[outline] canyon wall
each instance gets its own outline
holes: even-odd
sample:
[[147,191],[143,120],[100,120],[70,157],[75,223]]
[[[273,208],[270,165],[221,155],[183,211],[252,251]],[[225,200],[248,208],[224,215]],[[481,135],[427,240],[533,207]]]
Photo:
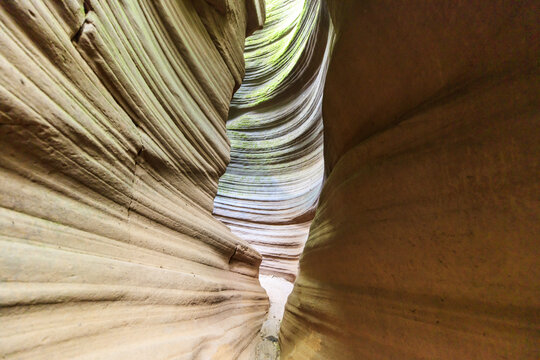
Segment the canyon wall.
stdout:
[[229,144],[224,127],[233,90],[239,88],[244,72],[244,37],[263,25],[265,4],[260,0],[157,1],[77,0],[55,1],[0,1],[0,295],[0,356],[7,359],[122,358],[230,359],[239,357],[259,329],[269,302],[257,279],[261,256],[211,215],[218,181],[229,161]]
[[323,180],[322,129],[321,109],[323,85],[327,67],[329,38],[327,13],[318,1],[292,0],[268,0],[267,5],[267,20],[265,27],[247,40],[245,53],[246,63],[246,74],[243,84],[233,98],[227,129],[231,144],[231,161],[224,176],[220,180],[214,211],[215,215],[231,228],[233,233],[246,240],[263,256],[261,273],[275,275],[294,281],[297,273],[298,261],[303,248],[314,213]]
[[338,34],[324,91],[323,114],[327,178],[300,265],[300,272],[286,308],[280,338],[283,359],[538,359],[540,355],[540,186],[540,146],[539,9],[536,1],[440,1],[436,2],[328,0],[331,17]]

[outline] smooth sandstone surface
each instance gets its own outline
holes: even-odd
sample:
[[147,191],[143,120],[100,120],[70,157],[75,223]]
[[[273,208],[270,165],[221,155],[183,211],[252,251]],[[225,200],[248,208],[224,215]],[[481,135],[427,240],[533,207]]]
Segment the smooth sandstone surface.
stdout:
[[[266,8],[263,0],[64,0],[0,1],[0,357],[8,359],[250,359],[276,355],[275,339],[281,307],[290,283],[264,276],[262,282],[278,296],[267,319],[268,299],[257,278],[260,271],[293,280],[310,224],[315,215],[300,264],[300,272],[287,304],[279,338],[283,360],[348,359],[540,359],[540,134],[539,7],[536,1],[444,1],[434,2],[329,0],[268,0]],[[244,40],[254,33],[246,48],[247,70],[244,78]]]
[[262,256],[261,274],[277,275],[293,282],[297,273],[298,263],[316,207],[324,175],[322,122],[321,115],[322,93],[329,55],[330,34],[328,30],[329,22],[326,10],[319,1],[293,0],[268,0],[266,4],[267,21],[263,30],[257,32],[247,40],[245,53],[246,63],[246,75],[240,88],[233,97],[227,128],[228,135],[231,140],[231,161],[226,172],[219,182],[218,194],[215,200],[214,214],[231,228],[232,232],[250,243]]
[[280,337],[282,360],[347,359],[536,359],[540,358],[540,186],[540,141],[539,14],[537,1],[444,1],[434,2],[380,1],[376,2],[329,0],[329,9],[338,33],[324,92],[325,164],[328,176],[300,263],[300,273],[286,307]]
[[144,0],[138,1],[76,0],[54,1],[0,1],[0,357],[8,359],[106,359],[236,359],[256,335],[268,307],[268,299],[257,278],[261,255],[211,215],[218,181],[229,161],[229,144],[224,127],[233,90],[239,88],[244,72],[243,48],[245,35],[261,27],[265,12],[262,1],[238,1]]

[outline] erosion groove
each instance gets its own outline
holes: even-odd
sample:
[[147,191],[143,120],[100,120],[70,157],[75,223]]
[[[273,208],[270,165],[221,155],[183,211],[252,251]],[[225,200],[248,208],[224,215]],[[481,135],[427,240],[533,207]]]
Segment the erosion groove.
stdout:
[[278,360],[437,359],[540,360],[540,119],[540,8],[537,0],[446,0],[432,1],[378,0],[0,0],[0,359],[91,359]]
[[229,146],[224,127],[233,90],[239,86],[244,72],[243,50],[245,35],[261,27],[265,14],[261,1],[224,1],[226,7],[218,10],[213,3],[181,1],[55,1],[0,1],[0,270],[0,356],[7,359],[139,358],[228,359],[240,357],[259,329],[268,306],[268,299],[257,278],[261,256],[211,215],[219,177],[224,172],[229,159]]
[[319,1],[289,0],[268,0],[266,9],[267,19],[265,27],[247,40],[245,49],[246,73],[243,84],[233,97],[227,128],[228,135],[231,140],[231,162],[219,183],[218,194],[215,200],[214,214],[232,229],[233,233],[249,242],[262,256],[261,273],[274,275],[294,281],[297,273],[298,260],[303,248],[314,213],[323,179],[323,140],[321,111],[322,93],[329,55],[330,44],[329,21],[326,10]]

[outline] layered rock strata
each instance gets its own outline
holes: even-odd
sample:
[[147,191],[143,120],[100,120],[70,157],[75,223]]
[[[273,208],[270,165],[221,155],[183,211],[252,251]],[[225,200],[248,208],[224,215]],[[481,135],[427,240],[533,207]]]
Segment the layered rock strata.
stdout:
[[325,159],[328,175],[302,258],[297,282],[287,304],[281,332],[282,359],[538,359],[540,355],[540,245],[540,189],[538,185],[540,151],[539,10],[535,1],[456,1],[426,2],[392,1],[367,2],[332,0],[328,5],[339,33],[324,92]]
[[56,1],[0,1],[0,338],[0,354],[3,359],[118,358],[236,359],[259,330],[269,302],[257,278],[261,256],[211,215],[219,178],[225,170],[229,159],[229,145],[224,126],[233,90],[239,87],[244,72],[243,51],[245,34],[261,26],[265,14],[262,1],[202,1],[176,0],[154,1],[78,0]]
[[263,256],[261,273],[277,275],[293,281],[297,273],[298,259],[302,251],[313,216],[323,179],[321,102],[323,85],[328,57],[328,18],[318,1],[290,0],[267,0],[267,21],[263,30],[257,32],[247,40],[245,53],[246,63],[246,74],[243,84],[233,98],[227,128],[228,135],[231,140],[231,161],[224,176],[220,180],[214,212],[237,235],[252,244]]

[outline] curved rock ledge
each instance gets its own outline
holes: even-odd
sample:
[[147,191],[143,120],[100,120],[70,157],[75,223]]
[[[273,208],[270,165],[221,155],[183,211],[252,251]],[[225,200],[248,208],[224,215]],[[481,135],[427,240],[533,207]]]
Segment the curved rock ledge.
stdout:
[[[211,215],[218,179],[229,161],[229,146],[224,126],[233,89],[239,87],[244,71],[243,53],[244,35],[261,26],[264,13],[259,0],[209,2],[184,0],[156,1],[77,0],[55,1],[0,1],[0,324],[0,356],[19,359],[132,358],[232,359],[238,357],[258,331],[268,307],[268,300],[257,278],[261,256]],[[217,2],[226,5],[220,12]]]
[[283,360],[348,359],[536,359],[540,358],[540,243],[540,188],[537,183],[540,172],[540,73],[538,65],[540,12],[535,1],[440,1],[436,2],[328,0],[333,20],[339,30],[324,91],[325,161],[328,176],[301,260],[299,276],[287,303],[280,338]]
[[277,275],[293,281],[296,276],[298,259],[302,251],[313,216],[323,179],[321,101],[328,56],[328,17],[318,1],[290,0],[267,0],[267,21],[263,30],[257,32],[247,40],[245,53],[246,63],[246,74],[243,84],[233,97],[227,128],[228,135],[231,140],[231,161],[219,184],[218,195],[215,200],[214,214],[232,229],[233,233],[249,242],[263,257],[260,273]]

